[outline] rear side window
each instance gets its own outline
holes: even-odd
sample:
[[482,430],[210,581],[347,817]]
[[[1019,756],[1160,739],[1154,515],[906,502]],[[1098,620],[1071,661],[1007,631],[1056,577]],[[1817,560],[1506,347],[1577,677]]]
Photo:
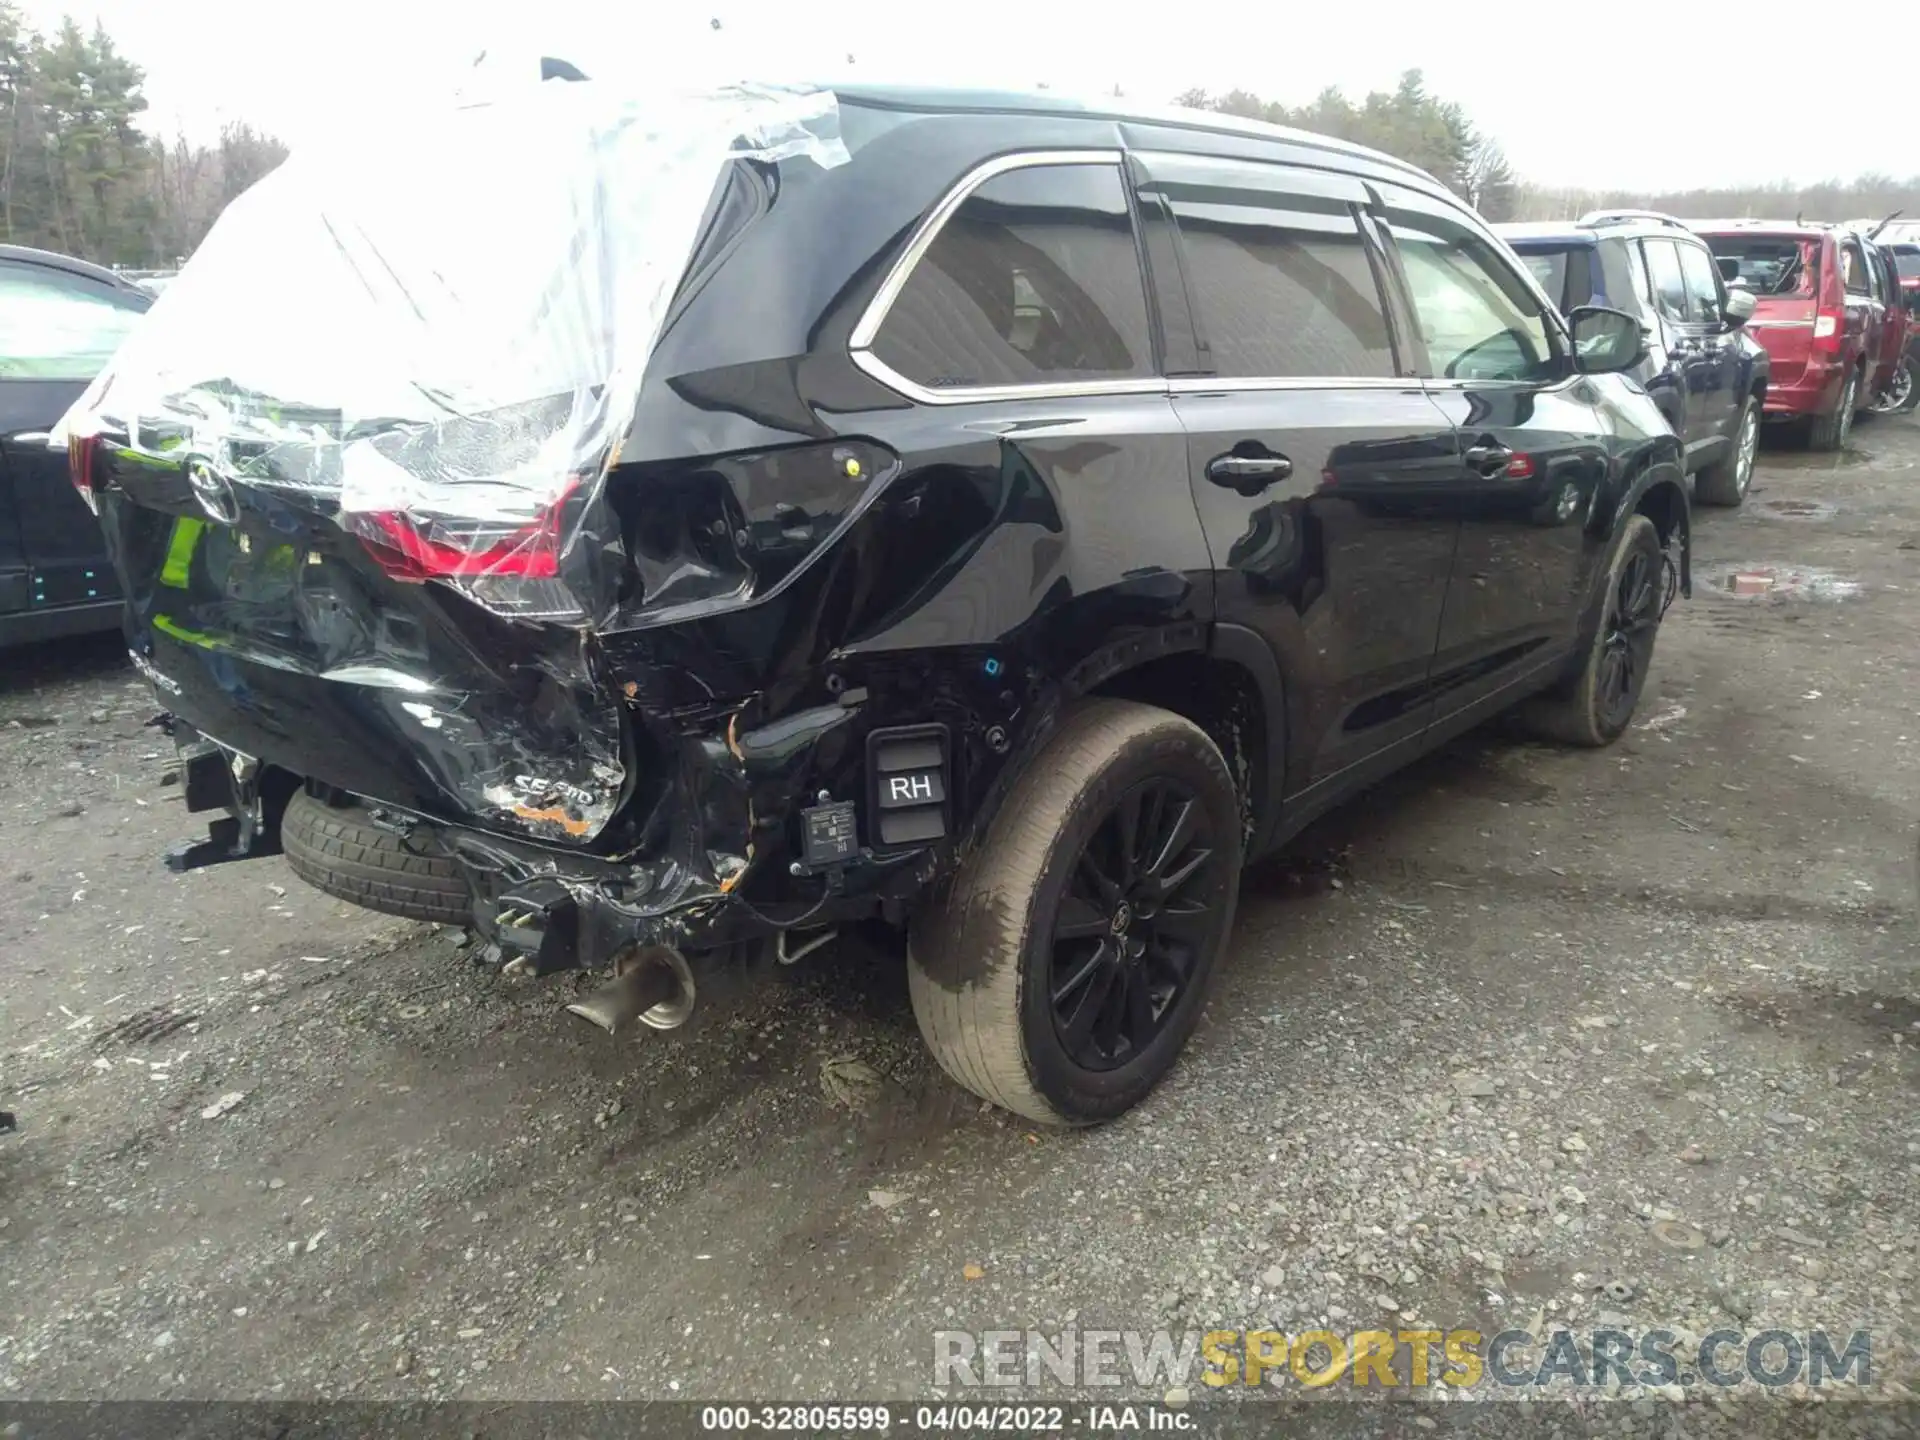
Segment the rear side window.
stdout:
[[1739,282],[1761,298],[1811,298],[1816,293],[1817,257],[1812,241],[1783,237],[1724,235],[1708,237],[1709,247],[1717,261],[1723,277],[1730,282]]
[[0,264],[0,377],[90,382],[105,366],[146,308],[145,296],[123,295],[103,285],[42,266]]
[[1214,374],[1233,378],[1390,377],[1395,371],[1381,294],[1354,213],[1346,203],[1326,197],[1219,189],[1170,198],[1181,236],[1198,325],[1209,347]]
[[905,378],[932,389],[1037,385],[1150,377],[1153,369],[1144,287],[1124,186],[1115,165],[1035,165],[996,175],[977,187],[947,220],[887,312],[871,347],[876,358]]
[[1697,318],[1690,306],[1686,282],[1675,243],[1664,239],[1646,239],[1641,242],[1652,284],[1652,296],[1656,310],[1667,320],[1684,323]]
[[[1435,375],[1465,381],[1537,381],[1555,378],[1560,370],[1554,334],[1535,297],[1494,246],[1468,225],[1443,212],[1437,203],[1382,184],[1388,200],[1385,216],[1406,277],[1408,290]],[[1406,195],[1404,206],[1394,197]]]
[[1709,324],[1719,324],[1724,316],[1718,273],[1712,256],[1702,245],[1686,242],[1673,242],[1678,253],[1692,313],[1697,320]]

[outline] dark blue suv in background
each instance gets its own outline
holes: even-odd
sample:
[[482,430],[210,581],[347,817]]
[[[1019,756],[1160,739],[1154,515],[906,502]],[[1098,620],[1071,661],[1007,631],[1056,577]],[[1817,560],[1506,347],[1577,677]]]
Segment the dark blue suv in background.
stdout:
[[1577,221],[1500,225],[1497,229],[1564,314],[1578,306],[1606,306],[1639,316],[1647,335],[1647,355],[1631,374],[1647,391],[1683,443],[1687,473],[1699,502],[1738,506],[1751,477],[1770,362],[1766,353],[1743,329],[1756,300],[1749,290],[1727,286],[1707,244],[1677,219],[1647,210],[1588,213]]

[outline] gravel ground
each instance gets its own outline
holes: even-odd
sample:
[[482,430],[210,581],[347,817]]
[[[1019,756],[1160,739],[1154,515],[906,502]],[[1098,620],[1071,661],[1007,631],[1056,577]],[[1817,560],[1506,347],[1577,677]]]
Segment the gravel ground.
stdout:
[[108,643],[8,656],[0,690],[0,932],[10,937],[0,1035],[5,1097],[22,1130],[0,1142],[0,1393],[13,1398],[894,1398],[932,1396],[935,1329],[1414,1326],[1628,1328],[1874,1331],[1873,1389],[1896,1396],[1915,1371],[1919,1036],[1913,822],[1920,809],[1913,641],[1920,614],[1920,421],[1864,423],[1844,458],[1769,450],[1745,510],[1698,516],[1696,597],[1670,613],[1639,723],[1615,749],[1584,754],[1475,734],[1326,821],[1251,885],[1219,994],[1177,1074],[1127,1119],[1092,1133],[1036,1133],[947,1084],[920,1050],[897,959],[851,940],[788,971],[715,982],[685,1031],[616,1043],[561,1013],[572,982],[515,983],[478,968],[454,935],[359,912],[304,887],[276,860],[171,876],[158,853],[192,833],[145,688]]

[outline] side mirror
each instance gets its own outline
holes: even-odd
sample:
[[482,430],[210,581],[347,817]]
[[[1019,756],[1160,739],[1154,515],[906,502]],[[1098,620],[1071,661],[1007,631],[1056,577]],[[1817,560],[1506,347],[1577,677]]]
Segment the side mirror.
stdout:
[[1572,310],[1568,316],[1574,344],[1575,369],[1582,374],[1617,373],[1632,369],[1646,356],[1646,340],[1640,321],[1627,313],[1606,307],[1582,306]]
[[1737,328],[1744,325],[1754,314],[1757,302],[1753,291],[1741,286],[1728,287],[1723,313],[1729,328]]

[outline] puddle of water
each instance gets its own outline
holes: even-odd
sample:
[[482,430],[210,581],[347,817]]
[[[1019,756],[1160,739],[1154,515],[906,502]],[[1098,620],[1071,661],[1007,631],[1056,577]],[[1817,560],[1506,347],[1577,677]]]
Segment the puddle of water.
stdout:
[[1752,508],[1772,518],[1807,521],[1817,521],[1830,519],[1837,513],[1838,507],[1831,503],[1804,499],[1780,499],[1776,500],[1761,500],[1753,502]]
[[1820,568],[1767,563],[1755,563],[1729,566],[1717,566],[1702,577],[1708,586],[1726,595],[1743,599],[1778,598],[1837,602],[1855,598],[1863,592],[1863,585],[1859,581]]
[[1849,449],[1838,453],[1807,451],[1772,451],[1762,456],[1761,465],[1765,470],[1774,471],[1827,472],[1868,468],[1878,471],[1892,471],[1913,469],[1917,461],[1912,457]]

